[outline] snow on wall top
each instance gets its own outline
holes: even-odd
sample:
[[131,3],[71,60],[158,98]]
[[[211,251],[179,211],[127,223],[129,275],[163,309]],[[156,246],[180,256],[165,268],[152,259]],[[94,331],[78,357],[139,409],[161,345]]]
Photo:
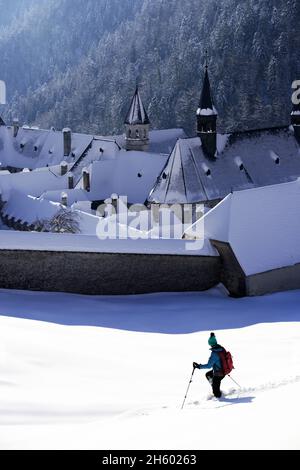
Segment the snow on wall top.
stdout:
[[148,199],[149,202],[158,203],[172,203],[176,202],[185,203],[203,202],[222,199],[233,190],[238,190],[290,181],[296,179],[300,174],[300,149],[293,133],[287,128],[282,128],[232,134],[228,136],[217,135],[218,158],[214,160],[207,159],[202,150],[200,138],[184,139],[179,139]]
[[198,232],[202,238],[203,230],[206,238],[230,243],[235,255],[246,275],[250,275],[300,263],[300,246],[299,242],[300,232],[300,179],[292,182],[235,192],[229,195],[186,232],[190,236]]
[[101,240],[95,236],[83,234],[62,234],[12,231],[0,230],[0,250],[26,250],[49,251],[91,252],[100,253],[122,253],[147,254],[201,256],[219,256],[207,240],[201,249],[188,251],[186,249],[186,241],[182,240],[154,239],[147,240],[142,239],[132,240],[134,239]]

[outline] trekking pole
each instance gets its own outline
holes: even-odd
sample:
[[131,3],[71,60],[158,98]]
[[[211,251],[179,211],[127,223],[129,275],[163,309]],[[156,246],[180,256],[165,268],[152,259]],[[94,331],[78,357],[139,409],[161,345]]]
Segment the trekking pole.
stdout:
[[193,375],[195,370],[195,368],[193,368],[193,371],[188,385],[185,397],[184,398],[184,399],[181,409],[183,409],[185,403],[185,399],[186,400],[190,385],[192,382]]
[[238,384],[238,387],[242,389],[242,387],[231,377],[232,376],[228,374],[228,376],[237,386]]

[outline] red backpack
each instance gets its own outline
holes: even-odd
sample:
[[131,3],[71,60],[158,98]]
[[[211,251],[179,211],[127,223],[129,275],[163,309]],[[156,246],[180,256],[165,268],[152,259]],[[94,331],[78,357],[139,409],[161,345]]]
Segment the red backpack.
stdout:
[[234,368],[233,361],[231,353],[223,348],[224,349],[220,352],[218,352],[220,358],[223,374],[226,375],[230,374],[230,373]]

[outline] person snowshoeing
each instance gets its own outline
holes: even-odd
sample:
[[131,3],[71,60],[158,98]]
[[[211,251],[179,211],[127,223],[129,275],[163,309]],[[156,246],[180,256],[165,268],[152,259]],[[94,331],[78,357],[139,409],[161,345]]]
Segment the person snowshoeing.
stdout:
[[214,333],[211,333],[209,338],[208,343],[211,348],[211,354],[207,364],[199,364],[193,361],[193,367],[200,369],[208,369],[212,368],[213,369],[206,373],[206,377],[210,384],[211,384],[213,393],[215,397],[220,398],[222,394],[220,387],[221,382],[225,376],[223,373],[221,361],[218,353],[222,352],[224,348],[218,344]]

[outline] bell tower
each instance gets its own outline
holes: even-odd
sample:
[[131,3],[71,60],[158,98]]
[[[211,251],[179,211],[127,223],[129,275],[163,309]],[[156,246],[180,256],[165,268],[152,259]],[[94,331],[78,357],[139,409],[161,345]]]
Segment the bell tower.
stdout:
[[133,97],[131,103],[130,107],[125,120],[126,144],[126,150],[135,150],[144,151],[148,149],[149,141],[149,132],[150,122],[148,116],[141,99],[138,86],[137,86]]
[[204,78],[202,91],[198,109],[197,110],[197,133],[198,137],[200,137],[204,153],[208,158],[212,159],[216,159],[217,149],[217,120],[218,114],[216,109],[214,106],[212,98],[209,77],[208,73],[207,52],[206,53],[206,61]]

